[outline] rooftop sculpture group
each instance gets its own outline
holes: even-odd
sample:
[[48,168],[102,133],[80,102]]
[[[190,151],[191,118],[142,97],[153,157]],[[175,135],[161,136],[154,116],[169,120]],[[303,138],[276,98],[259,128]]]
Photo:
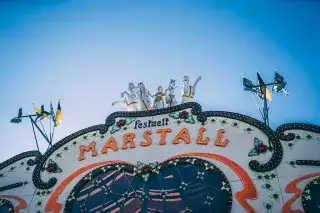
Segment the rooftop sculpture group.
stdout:
[[[145,86],[143,82],[139,82],[136,87],[133,82],[130,82],[128,86],[128,91],[121,92],[121,100],[112,103],[112,107],[113,106],[119,103],[123,104],[128,111],[142,111],[156,109],[161,109],[166,107],[170,107],[174,106],[178,104],[175,93],[175,89],[177,88],[175,80],[171,79],[169,83],[168,88],[164,90],[162,86],[158,86],[157,91],[155,94],[150,93],[150,92]],[[193,85],[189,82],[189,77],[184,75],[182,82],[182,90],[181,103],[193,102],[195,94],[197,84],[201,80],[201,76],[197,78]]]

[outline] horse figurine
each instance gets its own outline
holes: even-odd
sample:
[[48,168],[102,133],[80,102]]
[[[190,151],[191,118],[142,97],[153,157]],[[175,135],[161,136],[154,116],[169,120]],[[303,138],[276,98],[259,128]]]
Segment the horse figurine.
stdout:
[[155,95],[154,103],[153,108],[156,109],[161,109],[165,107],[164,98],[165,95],[163,91],[163,87],[162,86],[158,86],[157,93]]
[[138,88],[135,86],[133,82],[130,82],[128,86],[128,91],[125,91],[121,93],[121,98],[123,98],[123,100],[116,101],[112,103],[112,107],[113,106],[119,103],[122,103],[128,111],[140,111],[141,109],[139,104],[139,100],[137,92],[138,92]]
[[189,81],[189,77],[188,76],[184,76],[183,78],[182,85],[182,93],[181,104],[189,102],[193,102],[194,100],[195,90],[196,92],[196,87],[198,83],[201,79],[201,77],[198,77],[193,85],[190,85]]
[[175,86],[175,80],[171,79],[169,83],[169,87],[165,90],[165,99],[167,106],[167,107],[171,107],[176,105],[177,103],[177,101],[175,97],[174,89],[178,88],[176,87]]
[[138,95],[140,102],[140,106],[141,110],[152,110],[151,102],[151,98],[149,98],[154,96],[145,88],[145,86],[143,82],[139,82],[141,83],[138,83]]

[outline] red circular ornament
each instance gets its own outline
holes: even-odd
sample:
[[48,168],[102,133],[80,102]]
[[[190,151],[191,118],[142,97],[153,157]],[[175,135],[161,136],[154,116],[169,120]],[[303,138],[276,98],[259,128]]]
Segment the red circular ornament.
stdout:
[[267,150],[267,146],[263,144],[260,144],[256,147],[257,149],[260,153],[265,153]]
[[152,167],[148,165],[144,165],[141,170],[143,173],[147,173],[151,171],[152,169]]
[[181,111],[179,114],[179,117],[183,119],[187,117],[189,113],[188,112],[184,110],[185,111]]
[[120,119],[117,123],[117,126],[120,127],[124,126],[126,123],[124,119]]

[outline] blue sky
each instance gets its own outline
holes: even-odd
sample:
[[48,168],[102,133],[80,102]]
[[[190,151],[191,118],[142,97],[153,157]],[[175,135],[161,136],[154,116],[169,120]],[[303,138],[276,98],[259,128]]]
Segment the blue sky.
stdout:
[[[0,101],[0,162],[24,151],[36,149],[30,123],[26,121],[18,125],[12,124],[8,121],[16,115],[18,108],[22,106],[26,113],[34,111],[31,103],[48,105],[52,99],[55,103],[60,97],[65,117],[63,125],[56,130],[55,141],[59,140],[74,132],[89,126],[103,123],[110,113],[123,109],[119,107],[111,107],[112,102],[119,99],[120,93],[126,89],[129,81],[143,81],[148,89],[155,92],[158,85],[167,86],[170,78],[176,79],[180,83],[184,75],[189,75],[192,82],[199,74],[203,77],[198,86],[196,97],[205,110],[221,110],[241,113],[261,119],[250,94],[243,92],[241,73],[252,79],[256,77],[257,68],[265,81],[272,80],[274,73],[271,68],[276,68],[284,75],[288,82],[289,97],[274,95],[270,113],[270,121],[273,129],[284,122],[304,122],[320,125],[320,114],[318,110],[320,102],[320,61],[320,4],[315,1],[249,1],[245,4],[241,1],[175,1],[169,0],[155,1],[131,1],[79,0],[73,1],[61,0],[49,1],[14,0],[0,2]],[[46,149],[45,141],[41,140],[41,151]],[[179,88],[175,93],[180,94]]]

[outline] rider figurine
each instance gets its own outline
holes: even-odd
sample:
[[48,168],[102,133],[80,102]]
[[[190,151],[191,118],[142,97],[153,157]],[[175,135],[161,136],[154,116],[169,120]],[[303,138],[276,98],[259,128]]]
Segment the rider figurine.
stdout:
[[161,109],[165,107],[164,104],[164,97],[165,95],[163,91],[163,87],[161,86],[158,87],[158,91],[155,95],[154,104],[154,109]]
[[175,80],[171,79],[169,83],[169,87],[167,88],[165,92],[166,96],[165,100],[167,105],[167,107],[171,107],[176,105],[177,103],[177,101],[175,97],[174,89],[176,88],[175,85]]
[[140,104],[141,110],[152,110],[151,102],[151,98],[150,97],[154,96],[152,95],[151,95],[149,91],[145,88],[145,86],[143,82],[139,82],[141,83],[138,83],[138,95],[140,100]]

